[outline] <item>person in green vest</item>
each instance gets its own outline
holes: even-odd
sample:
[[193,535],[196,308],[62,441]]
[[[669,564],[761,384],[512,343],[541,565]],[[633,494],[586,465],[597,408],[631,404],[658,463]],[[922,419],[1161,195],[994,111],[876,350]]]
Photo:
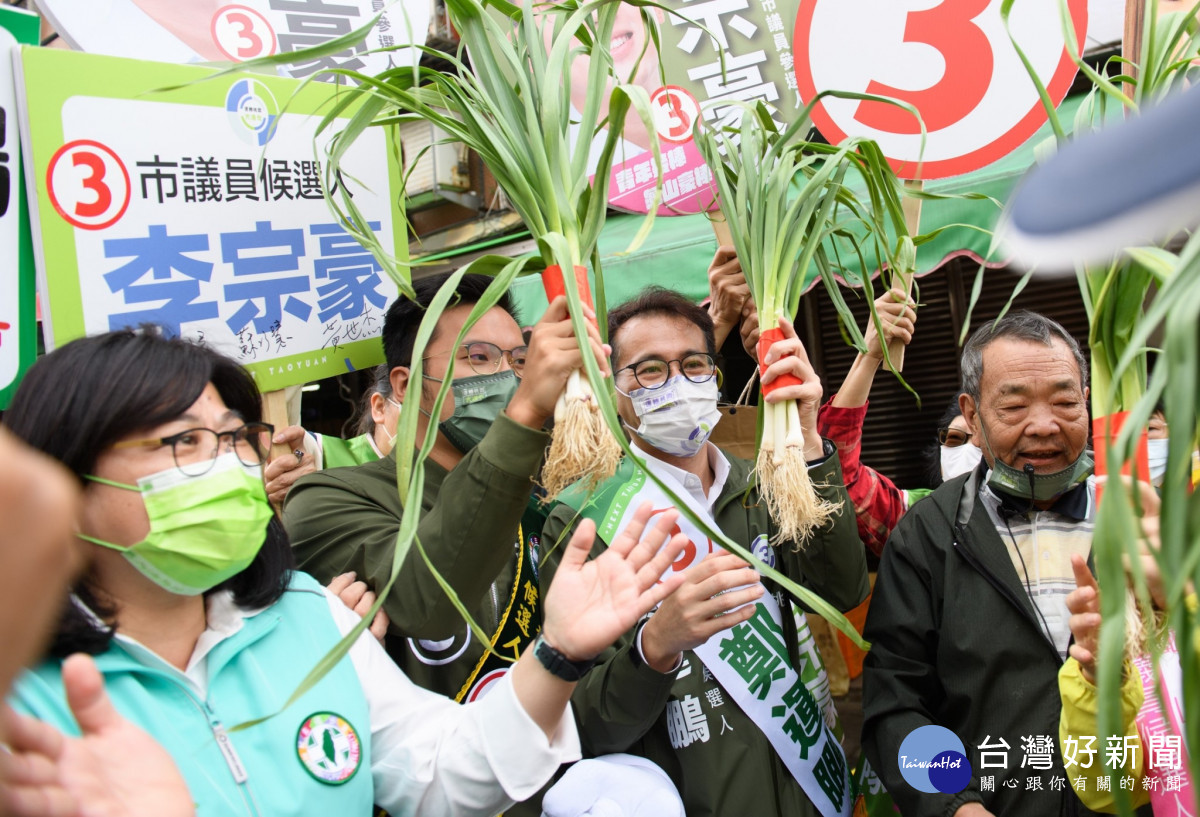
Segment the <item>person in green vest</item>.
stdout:
[[282,506],[288,492],[300,477],[326,468],[354,466],[379,460],[390,452],[399,415],[399,404],[392,396],[388,367],[382,364],[373,370],[373,381],[361,401],[355,436],[347,439],[318,433],[310,433],[298,425],[286,427],[274,434],[273,443],[293,450],[293,457],[277,457],[268,464],[264,473],[269,500],[278,507]]
[[[236,361],[185,339],[167,339],[149,326],[74,340],[42,358],[30,369],[4,419],[16,437],[64,464],[83,491],[76,533],[89,564],[73,584],[48,656],[17,680],[10,701],[13,708],[49,726],[4,715],[11,734],[0,770],[0,806],[8,812],[10,786],[29,787],[24,804],[49,803],[38,789],[63,788],[87,813],[178,815],[370,815],[376,803],[395,815],[435,814],[494,815],[534,793],[565,763],[579,759],[578,739],[567,701],[576,683],[600,651],[673,588],[653,583],[685,544],[669,533],[672,518],[650,525],[647,507],[603,566],[585,561],[593,539],[590,527],[569,543],[557,583],[546,593],[541,635],[487,695],[466,706],[413,685],[372,636],[359,632],[336,661],[325,660],[361,619],[310,576],[295,570],[290,545],[266,498],[261,470],[272,428],[261,421],[261,399],[253,379]],[[133,738],[139,727],[171,755]]]
[[313,434],[318,444],[318,458],[316,462],[316,469],[354,466],[376,461],[389,454],[394,440],[400,405],[393,399],[387,366],[382,364],[373,370],[373,382],[362,398],[355,436],[345,439],[331,435]]
[[[689,538],[689,546],[665,576],[684,576],[683,584],[646,620],[629,630],[578,688],[573,698],[585,755],[625,752],[649,759],[664,769],[678,788],[689,816],[850,814],[849,779],[823,665],[812,634],[790,611],[786,598],[736,556],[724,552],[693,523],[681,516],[675,524]],[[841,506],[831,520],[802,542],[783,541],[758,496],[752,463],[723,453],[707,439],[719,417],[713,322],[708,312],[676,293],[653,287],[608,314],[618,412],[630,434],[635,457],[624,459],[615,477],[591,492],[574,485],[551,511],[542,537],[550,546],[590,519],[599,527],[593,557],[599,557],[643,499],[662,512],[680,502],[762,560],[844,611],[858,605],[868,593],[866,564],[834,446],[815,431],[822,388],[791,325],[782,328],[787,338],[772,346],[764,384],[790,373],[804,383],[777,387],[767,398],[797,400],[811,482],[820,498]],[[553,549],[542,574],[543,587],[553,578],[558,550]],[[671,486],[679,501],[668,496],[651,476]]]

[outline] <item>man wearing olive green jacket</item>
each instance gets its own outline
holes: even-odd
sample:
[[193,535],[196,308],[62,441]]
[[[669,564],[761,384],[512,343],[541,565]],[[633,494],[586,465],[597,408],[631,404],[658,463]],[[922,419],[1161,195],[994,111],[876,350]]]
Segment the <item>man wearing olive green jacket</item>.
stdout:
[[[582,681],[572,698],[586,755],[625,751],[653,760],[669,774],[680,791],[689,817],[759,815],[849,815],[851,807],[848,774],[819,653],[802,618],[793,617],[788,600],[737,557],[720,551],[698,529],[681,517],[678,524],[693,543],[672,568],[686,571],[684,583],[646,620],[622,639]],[[616,476],[590,494],[573,487],[551,512],[544,530],[544,547],[553,553],[541,576],[543,588],[552,580],[555,546],[582,515],[598,521],[598,539],[607,541],[615,527],[645,500],[659,510],[673,503],[648,476],[659,476],[692,510],[764,561],[845,611],[860,603],[868,591],[865,557],[834,449],[814,432],[822,387],[790,325],[768,356],[765,385],[788,373],[803,379],[803,385],[779,386],[767,400],[798,400],[810,477],[820,497],[843,507],[798,548],[793,542],[772,543],[776,530],[754,488],[751,463],[724,455],[706,439],[717,418],[712,322],[704,311],[673,292],[652,289],[609,314],[609,333],[619,413],[632,434],[638,462],[624,461]]]
[[[533,331],[527,351],[506,297],[475,324],[458,348],[454,342],[465,320],[491,279],[468,275],[458,284],[458,303],[444,312],[424,353],[426,383],[409,383],[417,325],[445,277],[416,281],[417,303],[401,298],[389,310],[383,332],[394,400],[420,399],[417,439],[424,439],[435,393],[454,355],[453,392],[433,430],[437,438],[425,467],[425,485],[416,537],[430,562],[504,654],[515,658],[540,629],[536,565],[541,516],[530,497],[549,437],[542,429],[570,372],[583,364],[562,302],[555,301]],[[375,463],[327,470],[301,478],[288,494],[283,517],[301,568],[324,582],[351,570],[378,593],[391,575],[395,542],[403,512],[397,493],[395,452]],[[391,621],[384,645],[415,683],[463,701],[475,698],[512,665],[484,652],[414,544],[383,607]],[[592,352],[604,358],[597,335]]]

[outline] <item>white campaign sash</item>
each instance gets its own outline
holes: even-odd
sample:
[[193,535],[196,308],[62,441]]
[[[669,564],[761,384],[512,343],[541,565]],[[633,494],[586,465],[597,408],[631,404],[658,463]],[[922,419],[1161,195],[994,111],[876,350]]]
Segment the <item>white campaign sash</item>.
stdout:
[[[693,651],[725,690],[767,738],[786,767],[824,817],[850,817],[853,807],[846,757],[833,728],[836,723],[827,677],[812,635],[802,614],[795,614],[801,662],[798,673],[786,649],[779,601],[768,593],[755,603],[757,610],[750,620],[717,634]],[[694,514],[716,527],[710,512],[653,459],[639,456],[632,477],[619,488],[599,527],[600,538],[611,542],[641,504],[651,501],[655,515],[675,507],[675,503],[642,469],[652,469],[658,477],[672,486]],[[683,571],[715,552],[725,552],[682,515],[676,525],[689,538],[689,545],[666,572]],[[756,556],[772,567],[777,562],[764,534],[748,547]]]

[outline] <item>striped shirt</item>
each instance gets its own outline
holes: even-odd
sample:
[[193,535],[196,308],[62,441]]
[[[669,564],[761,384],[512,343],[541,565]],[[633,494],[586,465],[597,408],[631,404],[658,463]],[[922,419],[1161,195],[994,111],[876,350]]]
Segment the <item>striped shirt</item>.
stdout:
[[1007,549],[1017,574],[1038,614],[1041,628],[1065,661],[1071,635],[1068,624],[1070,614],[1066,606],[1066,596],[1076,588],[1071,561],[1071,554],[1078,554],[1087,559],[1091,550],[1094,526],[1095,498],[1094,476],[1064,494],[1047,510],[1029,509],[1027,501],[1009,499],[992,491],[985,480],[979,492],[980,498]]

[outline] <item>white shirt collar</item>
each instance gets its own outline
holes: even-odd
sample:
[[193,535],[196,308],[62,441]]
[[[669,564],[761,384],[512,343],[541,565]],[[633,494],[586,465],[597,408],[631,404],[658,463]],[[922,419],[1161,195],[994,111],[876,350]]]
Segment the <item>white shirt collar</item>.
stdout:
[[[210,594],[206,600],[206,627],[197,640],[186,669],[182,673],[202,694],[206,694],[208,680],[207,657],[216,646],[241,630],[245,619],[257,615],[264,609],[244,609],[235,604],[232,590],[222,590]],[[156,663],[174,672],[180,671],[137,640],[117,631],[113,638],[128,651],[150,665]],[[106,624],[78,597],[72,593],[72,601],[97,627],[108,628]]]
[[710,442],[706,444],[705,450],[714,475],[713,482],[706,496],[700,480],[696,475],[661,460],[653,449],[643,446],[637,438],[633,437],[631,441],[632,446],[645,456],[644,461],[645,465],[661,477],[671,479],[682,487],[703,507],[712,513],[717,500],[723,490],[730,471],[729,461],[717,447]]

